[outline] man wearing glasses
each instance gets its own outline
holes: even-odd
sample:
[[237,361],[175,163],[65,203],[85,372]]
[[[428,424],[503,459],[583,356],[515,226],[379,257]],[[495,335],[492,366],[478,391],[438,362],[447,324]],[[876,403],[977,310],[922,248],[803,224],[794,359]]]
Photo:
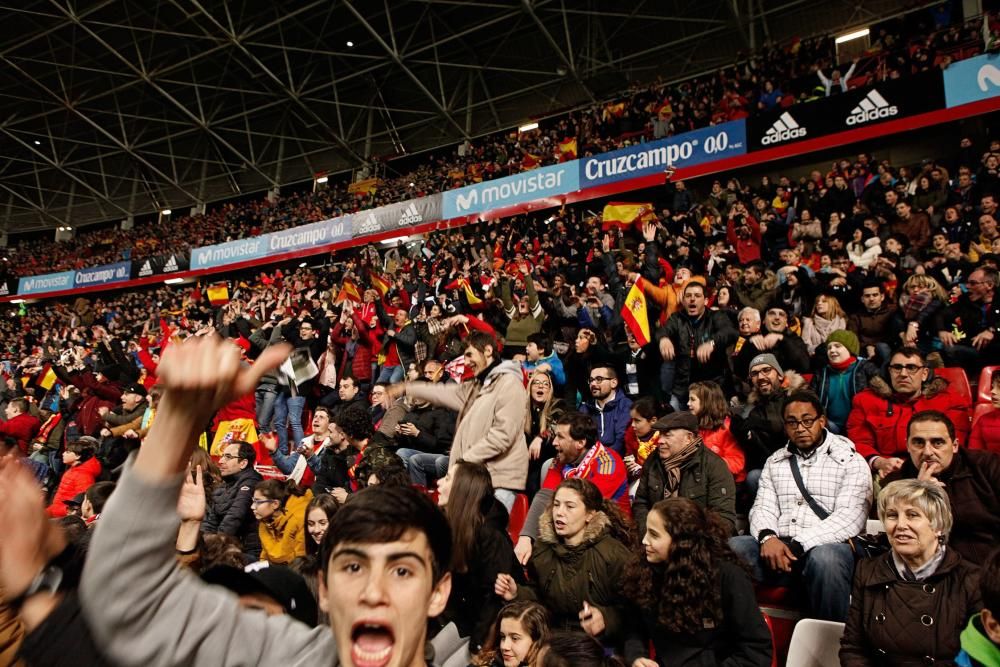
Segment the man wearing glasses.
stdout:
[[597,428],[601,443],[621,456],[625,455],[624,439],[626,430],[631,421],[630,412],[633,403],[619,388],[618,374],[612,366],[598,364],[591,369],[588,382],[592,399],[581,404],[580,411],[592,417]]
[[874,472],[882,478],[900,469],[907,457],[907,424],[915,413],[927,410],[936,410],[945,414],[954,425],[958,441],[965,444],[969,433],[970,402],[951,387],[946,379],[932,376],[932,371],[926,367],[922,353],[916,347],[902,347],[892,355],[888,367],[889,383],[880,378],[873,378],[868,388],[855,395],[846,426],[848,436],[854,443],[858,453],[866,459]]
[[938,335],[944,347],[942,355],[947,365],[964,367],[972,378],[977,375],[983,366],[1000,358],[1000,301],[996,297],[998,272],[990,267],[981,267],[971,273],[966,281],[967,291],[957,301],[941,311],[938,323]]
[[254,447],[249,443],[241,441],[233,441],[225,446],[218,462],[223,481],[215,488],[208,504],[205,519],[202,525],[202,532],[227,534],[240,540],[245,554],[253,560],[258,560],[261,548],[257,522],[251,510],[251,504],[255,487],[263,478],[253,469],[256,456]]
[[730,545],[749,565],[756,579],[766,584],[793,587],[800,582],[808,617],[842,622],[847,619],[855,556],[846,541],[864,530],[873,495],[871,475],[864,461],[847,438],[829,432],[821,403],[816,395],[807,391],[797,391],[786,396],[782,412],[787,444],[770,456],[765,464],[755,502],[749,514],[750,534],[731,538]]

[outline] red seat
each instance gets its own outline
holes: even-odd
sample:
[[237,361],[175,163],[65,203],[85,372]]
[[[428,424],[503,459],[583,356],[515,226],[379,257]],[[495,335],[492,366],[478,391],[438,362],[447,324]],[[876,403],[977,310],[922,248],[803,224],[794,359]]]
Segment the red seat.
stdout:
[[784,587],[762,586],[756,587],[756,595],[758,603],[762,606],[795,607],[797,604],[792,589]]
[[994,373],[1000,372],[1000,365],[989,366],[984,367],[979,376],[977,396],[976,402],[981,404],[984,403],[992,403],[991,390],[992,380]]
[[948,380],[951,387],[971,403],[973,398],[970,384],[964,369],[958,367],[934,368],[934,374]]
[[995,409],[991,403],[980,403],[975,406],[975,410],[973,416],[972,423],[973,427],[974,427],[979,418]]
[[516,543],[519,538],[520,532],[525,522],[529,507],[528,498],[524,493],[516,495],[510,514],[508,529],[512,542]]
[[778,667],[778,648],[776,642],[774,627],[774,624],[770,616],[763,612],[761,613],[771,635],[772,645],[772,660],[771,667]]

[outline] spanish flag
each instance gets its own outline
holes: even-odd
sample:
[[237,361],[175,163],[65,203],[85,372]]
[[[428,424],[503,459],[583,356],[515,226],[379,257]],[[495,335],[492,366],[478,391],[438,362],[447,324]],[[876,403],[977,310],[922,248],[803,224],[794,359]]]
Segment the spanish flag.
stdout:
[[608,202],[603,211],[603,229],[607,230],[614,226],[627,228],[638,222],[655,221],[656,217],[653,205],[648,203]]
[[390,283],[372,271],[370,271],[369,276],[372,283],[372,287],[378,291],[383,298],[387,294],[391,287]]
[[528,170],[533,169],[539,166],[541,162],[541,156],[526,152],[522,159],[522,163],[523,169]]
[[574,137],[567,137],[560,142],[558,147],[560,152],[560,161],[569,161],[577,158],[578,148],[577,139]]
[[351,279],[345,277],[341,288],[334,303],[339,305],[346,300],[361,304],[362,300],[357,287]]
[[369,178],[349,184],[348,189],[348,194],[358,194],[369,195],[376,192],[379,184],[379,179],[375,178]]
[[230,300],[227,282],[222,282],[211,285],[207,289],[207,296],[212,306],[219,306],[227,304]]
[[475,306],[481,304],[483,300],[476,296],[472,287],[466,278],[459,279],[459,283],[464,289],[469,306]]
[[639,278],[629,291],[621,312],[624,321],[640,346],[646,346],[650,341],[650,327],[646,301],[641,285],[642,278]]
[[58,379],[50,364],[46,364],[40,373],[37,382],[39,386],[47,391],[51,390],[57,381]]

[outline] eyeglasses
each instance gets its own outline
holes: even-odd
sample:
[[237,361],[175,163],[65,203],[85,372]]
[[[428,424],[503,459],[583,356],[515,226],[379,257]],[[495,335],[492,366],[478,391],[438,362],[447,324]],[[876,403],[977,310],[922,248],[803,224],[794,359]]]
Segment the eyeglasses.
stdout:
[[975,286],[987,284],[989,284],[985,281],[977,280],[968,280],[966,285]]
[[600,383],[611,380],[613,378],[599,376],[595,376],[588,379],[590,384]]
[[225,453],[220,456],[220,460],[224,460],[228,461],[233,460],[243,460],[239,455],[234,455],[227,453]]
[[803,426],[807,429],[811,429],[820,417],[816,416],[817,417],[806,417],[800,420],[792,419],[786,419],[784,422],[786,428],[793,430],[798,430],[799,426]]
[[908,374],[913,374],[926,367],[921,365],[911,364],[889,364],[888,368],[891,372],[899,374],[905,372]]
[[776,369],[770,367],[750,372],[749,377],[752,379],[768,375],[772,373],[777,373]]
[[273,502],[277,502],[276,500],[268,499],[252,499],[251,505],[255,507],[263,504]]

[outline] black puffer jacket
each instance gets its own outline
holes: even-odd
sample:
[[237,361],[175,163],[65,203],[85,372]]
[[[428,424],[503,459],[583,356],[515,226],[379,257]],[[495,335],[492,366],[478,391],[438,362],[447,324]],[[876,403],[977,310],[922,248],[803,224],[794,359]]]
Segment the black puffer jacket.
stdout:
[[256,485],[261,482],[263,478],[250,465],[238,474],[223,478],[223,482],[215,488],[208,505],[205,519],[201,531],[209,533],[222,533],[238,538],[243,545],[245,555],[255,560],[259,557],[261,546],[258,531],[258,523],[251,510],[251,503]]

